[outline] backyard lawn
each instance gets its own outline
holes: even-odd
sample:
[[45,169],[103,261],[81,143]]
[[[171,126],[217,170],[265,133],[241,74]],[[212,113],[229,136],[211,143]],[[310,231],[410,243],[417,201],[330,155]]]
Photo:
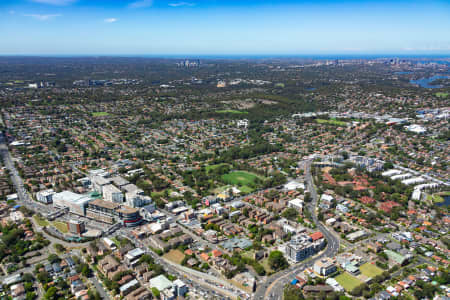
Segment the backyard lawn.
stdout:
[[335,277],[335,280],[348,292],[350,292],[355,288],[361,284],[362,284],[362,281],[361,281],[355,277],[346,272]]
[[360,268],[361,273],[366,276],[372,278],[383,273],[383,270],[379,268],[375,265],[371,263],[367,263],[363,265]]

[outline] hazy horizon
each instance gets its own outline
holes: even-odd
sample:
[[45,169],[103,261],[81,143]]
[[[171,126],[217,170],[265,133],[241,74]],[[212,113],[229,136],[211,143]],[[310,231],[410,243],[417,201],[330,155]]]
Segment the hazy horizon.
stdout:
[[313,59],[317,60],[324,59],[376,59],[391,58],[436,59],[446,59],[450,58],[450,54],[397,54],[393,53],[377,54],[367,54],[363,53],[351,54],[273,54],[219,54],[145,54],[115,54],[101,53],[97,54],[26,54],[22,55],[12,54],[0,54],[0,58],[12,58],[16,57],[21,58],[99,58],[145,58],[168,59],[271,59]]

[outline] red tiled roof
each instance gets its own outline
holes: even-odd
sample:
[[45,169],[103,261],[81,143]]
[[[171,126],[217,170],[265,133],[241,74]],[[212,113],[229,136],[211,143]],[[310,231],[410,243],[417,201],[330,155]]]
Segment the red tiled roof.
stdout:
[[317,232],[316,232],[310,235],[310,237],[311,237],[313,241],[319,240],[319,239],[323,238],[323,234],[319,231]]
[[360,201],[365,204],[370,204],[375,202],[375,199],[371,197],[365,196],[364,196],[360,198]]
[[380,210],[384,211],[384,212],[388,213],[395,207],[397,207],[401,205],[394,201],[387,201],[380,204]]

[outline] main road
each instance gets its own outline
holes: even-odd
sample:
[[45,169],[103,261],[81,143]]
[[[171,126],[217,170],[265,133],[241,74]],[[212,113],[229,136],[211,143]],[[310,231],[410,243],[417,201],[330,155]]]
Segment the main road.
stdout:
[[339,252],[339,238],[329,231],[318,219],[316,211],[317,207],[318,197],[313,181],[311,173],[311,168],[312,160],[308,160],[306,163],[306,168],[305,177],[307,185],[307,188],[310,193],[312,200],[306,207],[311,213],[313,223],[315,224],[318,230],[322,232],[327,241],[326,249],[321,253],[309,259],[302,263],[294,265],[283,271],[277,273],[269,277],[260,285],[255,293],[254,299],[262,300],[271,299],[282,299],[283,297],[284,286],[290,282],[295,276],[297,274],[305,269],[305,268],[312,267],[315,262],[316,261],[325,257],[333,257]]
[[31,203],[31,200],[25,188],[24,187],[23,182],[16,169],[13,162],[8,149],[3,133],[0,132],[0,153],[3,159],[3,161],[7,169],[10,171],[11,179],[17,191],[17,194],[20,201],[29,202]]

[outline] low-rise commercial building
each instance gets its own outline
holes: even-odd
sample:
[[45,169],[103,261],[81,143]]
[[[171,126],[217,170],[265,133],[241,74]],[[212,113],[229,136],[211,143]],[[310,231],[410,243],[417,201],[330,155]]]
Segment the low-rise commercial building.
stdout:
[[364,230],[361,230],[354,232],[347,235],[346,238],[351,242],[355,241],[357,240],[368,236],[368,233]]
[[337,267],[333,259],[329,258],[324,258],[315,262],[314,266],[313,268],[316,273],[320,275],[327,276],[337,271]]

